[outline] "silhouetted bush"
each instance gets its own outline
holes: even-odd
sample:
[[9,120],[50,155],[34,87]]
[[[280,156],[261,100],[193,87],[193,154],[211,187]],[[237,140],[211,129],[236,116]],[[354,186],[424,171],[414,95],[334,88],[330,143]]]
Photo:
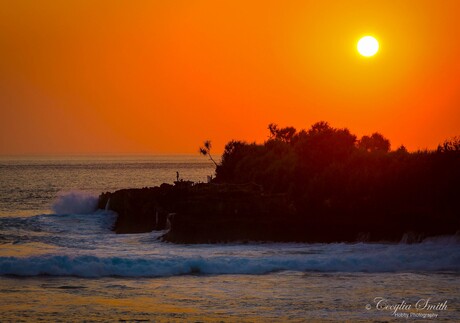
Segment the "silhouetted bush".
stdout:
[[390,151],[390,141],[378,133],[363,137],[359,140],[347,128],[341,129],[333,128],[326,122],[318,122],[309,129],[297,132],[293,127],[280,128],[275,124],[269,124],[270,137],[264,144],[258,144],[233,141],[226,145],[221,164],[217,165],[215,183],[242,183],[253,182],[262,186],[266,193],[284,193],[288,195],[296,209],[302,223],[310,228],[328,226],[335,226],[337,230],[349,230],[352,225],[355,231],[373,232],[374,238],[380,235],[388,237],[388,232],[394,232],[395,237],[407,231],[428,232],[445,232],[460,229],[460,140],[455,138],[445,142],[435,151],[421,151],[409,153],[403,145],[395,151]]
[[445,140],[442,144],[438,145],[437,150],[439,152],[456,152],[460,151],[460,137],[454,137],[448,140]]
[[375,133],[370,136],[363,136],[358,142],[358,147],[369,152],[380,151],[385,152],[389,152],[390,150],[390,141],[382,136],[380,133]]

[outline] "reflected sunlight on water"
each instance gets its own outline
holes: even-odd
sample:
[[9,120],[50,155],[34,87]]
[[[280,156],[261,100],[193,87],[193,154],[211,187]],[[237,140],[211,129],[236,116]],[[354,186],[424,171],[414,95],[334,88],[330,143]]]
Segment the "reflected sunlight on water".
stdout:
[[372,274],[360,273],[347,274],[341,273],[313,273],[284,272],[265,275],[236,275],[202,276],[190,275],[165,278],[138,279],[116,278],[87,279],[67,277],[39,277],[22,279],[3,276],[0,281],[0,293],[2,300],[0,307],[0,321],[32,318],[50,321],[71,319],[75,321],[92,320],[117,321],[149,320],[164,322],[172,321],[211,322],[221,321],[228,322],[302,322],[321,319],[358,322],[377,321],[391,321],[395,318],[390,311],[364,308],[368,304],[372,304],[375,297],[386,297],[396,302],[403,300],[414,303],[421,298],[431,298],[433,302],[448,300],[448,310],[438,312],[437,321],[452,321],[459,317],[460,286],[458,274],[449,273],[430,275],[406,273],[397,274],[387,273]]

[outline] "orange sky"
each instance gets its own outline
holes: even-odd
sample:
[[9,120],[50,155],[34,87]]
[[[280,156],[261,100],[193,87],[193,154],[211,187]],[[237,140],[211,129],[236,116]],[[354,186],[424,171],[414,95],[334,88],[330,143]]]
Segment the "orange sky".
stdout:
[[[335,127],[346,127],[359,136],[379,131],[391,140],[393,149],[403,143],[410,149],[433,148],[445,139],[460,134],[460,0],[369,1],[114,1],[42,1],[0,0],[0,154],[189,153],[196,153],[203,140],[212,139],[216,153],[221,152],[225,143],[232,139],[262,142],[267,138],[269,123],[304,128],[323,119]],[[356,52],[356,42],[365,34],[373,34],[380,41],[380,51],[374,58],[363,58]]]

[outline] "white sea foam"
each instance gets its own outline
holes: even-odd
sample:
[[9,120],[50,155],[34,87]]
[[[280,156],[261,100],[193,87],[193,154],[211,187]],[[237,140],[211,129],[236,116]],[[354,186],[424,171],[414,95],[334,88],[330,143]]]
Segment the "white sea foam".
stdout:
[[[459,245],[453,244],[444,247],[430,243],[423,243],[416,245],[373,245],[369,244],[355,245],[338,244],[332,245],[319,245],[315,247],[323,250],[317,253],[302,253],[301,248],[297,249],[298,253],[283,253],[279,250],[271,254],[258,252],[256,256],[249,256],[245,250],[251,246],[240,246],[243,256],[238,256],[231,252],[225,255],[226,246],[209,247],[211,252],[206,252],[206,248],[190,253],[180,255],[166,254],[149,257],[140,257],[136,258],[87,255],[74,256],[66,255],[52,255],[28,257],[0,257],[0,275],[34,276],[39,275],[93,277],[115,276],[132,277],[158,277],[188,274],[263,274],[277,271],[324,272],[400,272],[415,271],[432,272],[447,271],[460,272],[460,260]],[[305,250],[311,247],[305,245]],[[233,246],[231,250],[239,247]]]
[[57,198],[52,205],[52,210],[57,214],[89,214],[94,212],[97,207],[98,197],[91,194],[84,192],[76,191],[72,191],[59,194]]

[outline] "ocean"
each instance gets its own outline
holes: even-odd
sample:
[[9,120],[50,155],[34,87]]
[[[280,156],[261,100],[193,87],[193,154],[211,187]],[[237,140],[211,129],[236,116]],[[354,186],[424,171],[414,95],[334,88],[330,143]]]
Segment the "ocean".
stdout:
[[[110,229],[117,215],[107,210],[94,210],[98,195],[103,192],[126,188],[140,188],[175,182],[177,171],[181,179],[202,182],[214,173],[213,163],[199,156],[141,156],[81,157],[1,157],[0,162],[0,322],[33,321],[65,321],[240,322],[306,322],[313,321],[388,322],[405,320],[428,321],[460,321],[460,240],[458,236],[435,237],[418,244],[390,243],[344,243],[322,244],[284,243],[249,243],[178,245],[157,240],[165,232],[154,232],[142,234],[114,234]],[[370,221],[385,221],[374,219],[369,215]]]

